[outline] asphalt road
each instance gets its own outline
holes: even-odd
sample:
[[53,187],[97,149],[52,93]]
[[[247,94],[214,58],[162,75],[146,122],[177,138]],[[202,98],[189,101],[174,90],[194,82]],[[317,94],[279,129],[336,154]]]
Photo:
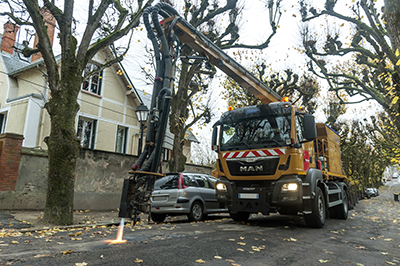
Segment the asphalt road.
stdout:
[[33,232],[7,231],[0,231],[0,265],[153,265],[271,265],[386,265],[400,265],[400,202],[394,202],[393,192],[400,192],[400,187],[385,187],[380,189],[380,196],[359,202],[355,209],[351,211],[348,220],[328,219],[323,229],[315,229],[307,228],[301,216],[283,216],[279,215],[263,216],[253,216],[247,224],[233,222],[227,215],[211,216],[207,222],[191,223],[183,216],[177,217],[168,223],[156,224],[125,225],[123,238],[127,243],[111,245],[104,240],[116,239],[117,227],[91,228],[92,227],[64,230],[45,230]]

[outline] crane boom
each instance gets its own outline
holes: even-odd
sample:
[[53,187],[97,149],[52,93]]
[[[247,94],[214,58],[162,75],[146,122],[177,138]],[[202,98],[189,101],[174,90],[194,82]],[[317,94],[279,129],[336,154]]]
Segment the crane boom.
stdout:
[[[178,15],[177,11],[168,4],[161,2],[152,7],[146,8],[143,14],[143,19],[149,38],[152,43],[156,61],[156,71],[149,116],[149,120],[146,135],[146,146],[129,173],[130,177],[124,180],[120,206],[119,217],[133,218],[136,220],[139,212],[146,212],[149,208],[148,204],[156,179],[163,175],[156,172],[159,167],[163,142],[165,135],[172,96],[173,81],[176,70],[176,56],[179,52],[179,41],[186,44],[200,54],[201,58],[205,58],[220,69],[263,102],[268,103],[281,101],[281,97],[238,63],[199,31]],[[160,15],[165,19],[159,22]]]
[[[232,58],[203,34],[191,25],[190,23],[183,19],[179,19],[173,26],[176,35],[182,43],[186,44],[201,55],[205,56],[209,62],[216,66],[230,77],[234,79],[238,84],[247,90],[264,103],[279,102],[281,101],[281,97],[264,83]],[[164,27],[168,28],[170,24],[177,16],[172,16],[164,20]]]

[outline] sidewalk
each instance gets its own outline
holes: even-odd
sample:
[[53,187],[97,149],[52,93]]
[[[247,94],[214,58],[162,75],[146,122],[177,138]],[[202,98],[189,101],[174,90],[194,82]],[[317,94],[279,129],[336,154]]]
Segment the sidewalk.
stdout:
[[[47,229],[50,227],[63,227],[61,226],[57,226],[47,225],[43,223],[42,219],[43,215],[43,211],[21,210],[16,210],[8,211],[4,210],[0,212],[0,230],[6,229],[7,230],[33,230],[31,231],[38,230]],[[114,224],[118,225],[122,219],[118,217],[118,210],[103,211],[99,211],[81,210],[74,212],[73,225],[67,227],[80,227],[84,226],[105,225],[109,226]],[[146,218],[142,217],[142,219],[148,219],[146,214]]]

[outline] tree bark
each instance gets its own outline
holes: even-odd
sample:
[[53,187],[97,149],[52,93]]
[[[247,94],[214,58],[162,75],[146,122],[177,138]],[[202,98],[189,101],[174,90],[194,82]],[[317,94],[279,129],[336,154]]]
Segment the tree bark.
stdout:
[[81,77],[75,73],[65,74],[64,75],[72,77],[65,80],[58,90],[54,90],[49,101],[46,106],[51,118],[51,130],[50,135],[47,141],[49,158],[49,163],[48,184],[45,209],[43,218],[43,222],[60,225],[67,225],[73,223],[73,208],[76,161],[80,148],[80,143],[76,136],[75,129],[75,119],[79,106],[76,101],[80,86]]
[[398,0],[384,0],[385,5],[384,10],[384,11],[386,18],[388,28],[394,44],[396,49],[394,50],[399,49],[400,52],[400,1]]

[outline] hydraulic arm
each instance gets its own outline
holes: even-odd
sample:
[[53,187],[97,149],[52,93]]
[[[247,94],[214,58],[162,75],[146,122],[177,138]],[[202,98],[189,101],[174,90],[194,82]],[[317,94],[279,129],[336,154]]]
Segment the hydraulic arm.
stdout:
[[[281,101],[281,97],[265,84],[244,68],[185,20],[178,15],[177,11],[168,4],[162,2],[146,9],[143,14],[143,19],[149,38],[152,43],[156,62],[156,72],[153,90],[145,147],[143,151],[135,164],[133,164],[130,178],[124,180],[119,217],[136,218],[139,211],[148,211],[148,204],[155,180],[161,176],[157,170],[160,164],[161,152],[170,110],[171,92],[174,81],[176,61],[179,55],[179,43],[185,43],[198,53],[203,58],[216,66],[246,89],[252,93],[264,103],[277,102]],[[160,17],[164,18],[161,22]]]

